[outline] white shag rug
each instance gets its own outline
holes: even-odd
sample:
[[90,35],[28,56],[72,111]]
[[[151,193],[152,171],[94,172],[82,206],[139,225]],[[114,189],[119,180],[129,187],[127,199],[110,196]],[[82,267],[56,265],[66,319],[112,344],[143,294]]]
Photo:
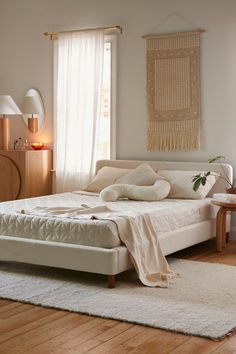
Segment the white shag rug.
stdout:
[[236,267],[218,264],[175,259],[169,258],[170,267],[176,272],[180,273],[180,277],[173,280],[169,288],[149,288],[142,286],[134,272],[128,272],[117,276],[116,289],[107,289],[107,280],[105,276],[52,268],[12,263],[0,263],[0,297],[34,304],[49,307],[131,322],[149,326],[192,335],[207,337],[213,339],[220,339],[236,328]]

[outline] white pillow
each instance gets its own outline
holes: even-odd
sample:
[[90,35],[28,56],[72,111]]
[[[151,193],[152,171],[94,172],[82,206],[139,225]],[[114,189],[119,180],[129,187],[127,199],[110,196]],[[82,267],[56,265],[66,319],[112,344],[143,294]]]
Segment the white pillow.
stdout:
[[99,170],[97,174],[87,186],[82,189],[85,191],[99,193],[100,191],[106,187],[115,183],[118,178],[126,174],[130,171],[132,170],[128,169],[122,169],[113,167],[105,166]]
[[206,171],[193,171],[171,170],[158,170],[158,176],[164,179],[169,182],[171,186],[171,190],[169,194],[168,198],[179,199],[201,199],[205,198],[210,191],[217,180],[219,176],[216,172],[214,175],[209,175],[206,182],[205,186],[200,185],[199,189],[195,192],[193,189],[192,177],[200,173],[206,173]]
[[154,183],[158,178],[158,177],[154,170],[146,163],[144,163],[132,170],[128,173],[124,175],[117,179],[115,183],[118,184],[127,184],[143,186],[150,186],[154,184]]
[[120,198],[126,198],[134,200],[145,201],[156,201],[161,200],[167,197],[170,191],[171,186],[167,181],[163,180],[157,180],[154,185],[150,186],[140,186],[125,184],[118,184],[112,185],[106,188],[101,191],[100,196],[104,202],[112,202],[117,200]]

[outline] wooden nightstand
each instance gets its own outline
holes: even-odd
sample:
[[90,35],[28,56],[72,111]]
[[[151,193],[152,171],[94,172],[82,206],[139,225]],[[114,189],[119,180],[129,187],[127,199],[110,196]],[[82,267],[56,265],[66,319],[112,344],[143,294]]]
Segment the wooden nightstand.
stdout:
[[234,212],[236,211],[236,203],[229,203],[213,200],[212,199],[212,204],[213,204],[220,207],[217,213],[216,224],[216,231],[217,247],[217,251],[222,251],[222,248],[226,246],[226,216],[227,212],[231,211]]
[[0,150],[0,201],[4,201],[18,199],[34,197],[50,194],[52,193],[52,177],[51,173],[52,163],[52,150],[42,150],[38,151],[30,150]]

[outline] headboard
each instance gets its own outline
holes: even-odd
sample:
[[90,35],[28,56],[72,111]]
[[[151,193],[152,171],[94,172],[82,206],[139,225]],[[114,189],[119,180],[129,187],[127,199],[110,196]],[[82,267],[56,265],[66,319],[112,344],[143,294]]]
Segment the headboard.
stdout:
[[[223,177],[225,177],[221,167],[223,165],[228,179],[232,182],[233,178],[233,169],[231,165],[227,164],[212,163],[212,164],[201,162],[177,162],[155,161],[128,160],[98,160],[96,164],[96,172],[104,166],[108,166],[112,167],[121,168],[133,169],[146,161],[156,172],[159,170],[182,170],[203,171],[210,171],[215,172],[219,174]],[[225,180],[221,178],[219,178],[207,197],[211,197],[215,193],[224,193],[226,187],[229,187]]]

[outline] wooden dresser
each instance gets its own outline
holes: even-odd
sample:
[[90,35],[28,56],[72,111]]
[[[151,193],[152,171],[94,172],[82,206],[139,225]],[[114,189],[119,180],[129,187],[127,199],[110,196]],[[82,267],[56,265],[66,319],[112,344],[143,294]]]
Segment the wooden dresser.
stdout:
[[0,150],[0,202],[3,201],[18,199],[34,197],[50,194],[52,193],[52,177],[51,173],[52,165],[52,150]]

